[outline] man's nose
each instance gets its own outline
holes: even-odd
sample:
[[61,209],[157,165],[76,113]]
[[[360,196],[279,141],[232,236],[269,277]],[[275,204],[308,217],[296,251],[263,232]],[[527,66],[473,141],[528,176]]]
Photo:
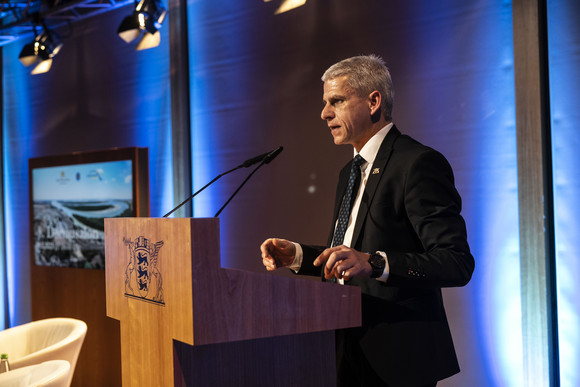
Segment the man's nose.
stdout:
[[333,113],[331,108],[329,104],[326,104],[323,108],[321,112],[321,119],[323,120],[327,120],[332,118],[333,117]]

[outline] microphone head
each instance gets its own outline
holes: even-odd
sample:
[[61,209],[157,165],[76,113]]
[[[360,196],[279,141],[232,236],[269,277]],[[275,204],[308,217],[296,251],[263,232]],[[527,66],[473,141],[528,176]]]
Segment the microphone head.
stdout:
[[267,152],[260,155],[247,160],[243,163],[240,165],[246,168],[251,166],[257,163],[262,161],[267,156],[272,152]]
[[267,164],[269,163],[281,153],[283,149],[283,146],[281,146],[267,154],[265,158],[264,159],[264,163]]

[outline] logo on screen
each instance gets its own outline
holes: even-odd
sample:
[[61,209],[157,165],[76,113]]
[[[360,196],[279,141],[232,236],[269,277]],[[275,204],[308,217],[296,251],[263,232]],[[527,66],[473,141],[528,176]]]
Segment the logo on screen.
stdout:
[[156,303],[161,305],[165,305],[163,293],[163,284],[159,261],[159,252],[164,243],[163,241],[154,242],[140,235],[134,240],[123,238],[123,242],[129,248],[129,261],[125,270],[125,296],[137,298],[146,301]]

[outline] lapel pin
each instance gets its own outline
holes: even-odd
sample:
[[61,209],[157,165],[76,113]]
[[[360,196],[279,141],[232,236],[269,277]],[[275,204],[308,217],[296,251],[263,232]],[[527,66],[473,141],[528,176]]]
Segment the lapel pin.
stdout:
[[375,168],[372,170],[372,174],[379,174],[380,172],[380,168]]

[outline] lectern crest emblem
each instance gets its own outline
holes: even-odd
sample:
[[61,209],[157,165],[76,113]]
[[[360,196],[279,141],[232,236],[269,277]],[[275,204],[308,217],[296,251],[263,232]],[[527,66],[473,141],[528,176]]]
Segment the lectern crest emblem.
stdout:
[[154,242],[142,236],[138,236],[134,241],[123,237],[123,242],[129,249],[130,254],[129,261],[125,270],[125,296],[132,297],[159,304],[165,305],[163,294],[163,284],[159,261],[159,251],[164,244],[163,241]]

